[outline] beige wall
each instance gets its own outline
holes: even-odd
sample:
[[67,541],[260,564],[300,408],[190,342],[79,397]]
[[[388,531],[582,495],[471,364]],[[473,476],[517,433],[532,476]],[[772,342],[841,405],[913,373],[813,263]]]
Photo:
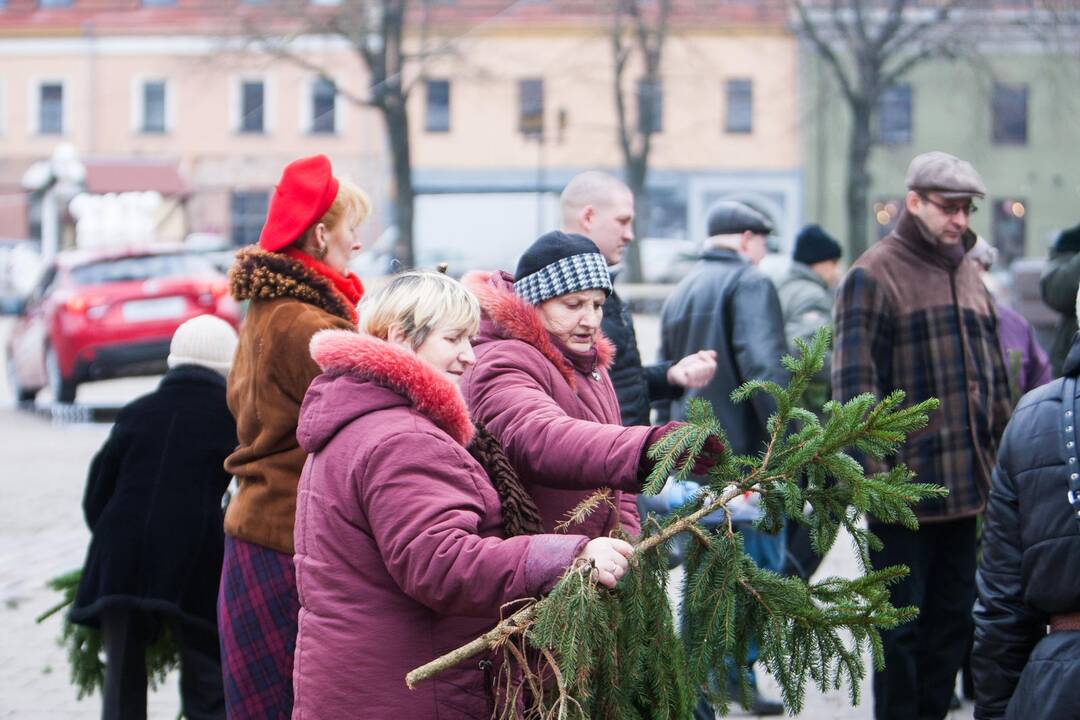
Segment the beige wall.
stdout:
[[[419,85],[410,102],[417,166],[479,168],[531,167],[537,164],[538,144],[518,133],[518,79],[543,77],[545,85],[545,124],[549,138],[544,151],[547,166],[619,166],[622,161],[617,141],[610,39],[604,32],[541,31],[479,35],[457,44],[457,51],[428,65],[430,78],[451,79],[451,130],[447,133],[424,132],[424,87]],[[743,34],[696,30],[674,31],[666,46],[663,64],[664,104],[663,131],[653,137],[653,166],[677,170],[791,169],[800,166],[795,98],[796,44],[790,36],[772,31]],[[723,133],[724,81],[728,78],[752,78],[754,83],[754,132],[748,136]],[[566,109],[568,124],[561,143],[555,138],[559,108]],[[636,78],[639,73],[631,69],[626,76]]]
[[[228,207],[227,194],[234,189],[271,189],[285,162],[322,151],[332,158],[336,172],[378,192],[381,187],[384,148],[381,120],[369,110],[360,110],[339,96],[334,134],[310,134],[310,89],[316,73],[262,54],[225,51],[211,39],[150,37],[108,39],[92,44],[81,38],[44,40],[0,39],[0,156],[5,157],[3,185],[17,184],[23,169],[36,160],[47,158],[59,142],[72,142],[82,156],[117,157],[142,156],[177,159],[195,194],[225,195],[224,200],[192,198],[191,230],[227,230]],[[265,133],[259,134],[237,133],[239,83],[242,78],[263,78],[266,84]],[[35,97],[40,80],[64,82],[65,132],[61,135],[38,134]],[[355,95],[363,95],[365,79],[357,59],[346,51],[329,50],[307,54],[309,61],[328,69],[339,86]],[[167,132],[146,135],[139,130],[142,79],[167,81]],[[386,220],[377,216],[368,228],[372,237]]]

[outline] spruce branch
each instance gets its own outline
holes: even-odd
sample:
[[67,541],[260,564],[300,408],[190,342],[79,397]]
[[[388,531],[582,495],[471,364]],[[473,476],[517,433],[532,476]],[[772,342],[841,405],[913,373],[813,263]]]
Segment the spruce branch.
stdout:
[[[863,658],[867,652],[877,668],[883,660],[880,632],[913,619],[917,609],[891,605],[889,587],[907,574],[902,566],[871,570],[868,554],[882,543],[862,522],[865,517],[917,529],[913,505],[946,494],[936,485],[913,482],[913,473],[901,464],[869,476],[857,457],[881,461],[896,453],[907,435],[924,427],[938,403],[933,398],[909,404],[901,391],[878,400],[870,395],[825,404],[820,418],[798,404],[811,380],[821,369],[831,336],[825,328],[809,343],[798,341],[796,354],[781,360],[793,376],[787,387],[752,380],[731,394],[736,403],[765,392],[775,401],[776,411],[767,421],[768,437],[758,456],[735,456],[726,451],[704,480],[702,492],[661,521],[649,520],[634,547],[630,570],[613,592],[597,587],[588,566],[572,568],[547,596],[510,615],[486,634],[407,675],[409,688],[467,658],[524,640],[535,660],[510,652],[533,689],[535,717],[683,719],[691,714],[699,687],[723,711],[727,711],[727,687],[711,680],[729,665],[743,666],[750,643],[757,641],[763,666],[778,680],[788,712],[801,711],[808,682],[825,691],[848,686],[853,704],[866,671]],[[736,532],[728,505],[748,491],[760,497],[759,531],[771,532],[790,522],[809,526],[814,549],[824,556],[844,528],[852,539],[863,570],[859,578],[826,578],[812,584],[760,569],[744,552],[742,532]],[[710,434],[727,440],[708,402],[694,398],[687,406],[687,424],[665,435],[647,451],[654,464],[644,491],[657,493],[668,479],[686,477]],[[666,548],[684,532],[691,538],[686,558],[682,630],[677,633],[667,599]],[[612,497],[596,493],[574,509],[568,521],[580,519]],[[724,514],[719,529],[711,532],[701,523],[716,512]],[[553,682],[536,680],[549,667]],[[745,702],[750,688],[745,681],[740,694]]]

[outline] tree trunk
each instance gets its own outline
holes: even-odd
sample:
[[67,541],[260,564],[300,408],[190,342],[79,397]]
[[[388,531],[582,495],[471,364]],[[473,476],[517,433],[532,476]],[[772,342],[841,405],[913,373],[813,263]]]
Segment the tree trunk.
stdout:
[[405,268],[412,268],[415,264],[413,235],[415,195],[411,171],[411,152],[404,98],[388,98],[382,109],[388,135],[393,168],[394,220],[397,230],[397,235],[394,247],[394,256]]
[[849,255],[850,262],[854,262],[869,246],[867,239],[868,225],[868,190],[871,180],[867,167],[873,140],[871,129],[871,105],[865,102],[857,102],[851,104],[852,114],[852,127],[848,154],[847,203],[847,227]]
[[640,242],[647,232],[649,225],[649,200],[646,187],[646,182],[648,167],[647,159],[641,156],[625,158],[625,170],[627,184],[633,196],[635,212],[634,227],[635,241],[628,246],[624,254],[625,279],[631,282],[642,282],[642,270],[640,246]]

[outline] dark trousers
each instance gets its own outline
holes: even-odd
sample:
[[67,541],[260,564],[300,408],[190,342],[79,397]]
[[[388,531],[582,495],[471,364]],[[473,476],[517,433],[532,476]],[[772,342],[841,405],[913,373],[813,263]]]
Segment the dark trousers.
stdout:
[[[144,720],[147,716],[147,678],[145,656],[147,646],[154,638],[160,622],[154,615],[126,609],[114,609],[103,612],[101,620],[106,661],[103,695],[103,720]],[[211,633],[183,627],[174,622],[170,627],[178,646],[180,657],[180,691],[183,716],[188,720],[225,720],[224,695],[218,641]]]
[[899,526],[874,525],[872,529],[884,543],[883,551],[870,553],[874,569],[900,564],[910,567],[910,575],[892,588],[891,599],[894,606],[917,606],[921,613],[916,620],[883,632],[885,669],[875,672],[873,680],[875,719],[880,720],[939,720],[947,715],[954,690],[957,671],[962,661],[972,619],[972,608],[975,596],[976,544],[976,520],[968,519],[923,524],[915,533]]

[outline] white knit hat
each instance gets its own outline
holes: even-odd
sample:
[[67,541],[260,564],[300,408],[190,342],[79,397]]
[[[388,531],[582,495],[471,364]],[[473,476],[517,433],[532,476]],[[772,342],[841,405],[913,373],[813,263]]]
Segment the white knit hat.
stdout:
[[215,316],[206,314],[191,318],[179,326],[172,337],[167,364],[170,369],[185,364],[193,364],[212,369],[227,377],[231,366],[238,342],[237,334],[231,325],[224,320]]

